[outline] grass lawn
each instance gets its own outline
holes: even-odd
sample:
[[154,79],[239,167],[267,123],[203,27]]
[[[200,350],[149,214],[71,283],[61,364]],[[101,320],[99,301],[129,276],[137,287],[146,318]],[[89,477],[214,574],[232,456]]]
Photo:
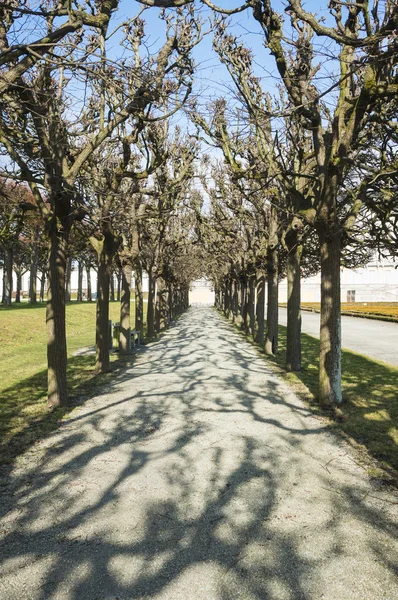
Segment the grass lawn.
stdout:
[[[333,422],[330,426],[346,433],[357,448],[363,451],[364,459],[367,452],[377,460],[382,467],[398,482],[398,369],[394,367],[344,349],[342,353],[342,382],[344,403],[341,408],[343,415],[340,422]],[[319,340],[302,333],[302,350],[303,354],[302,369],[299,373],[283,373],[285,378],[292,384],[296,391],[318,410],[315,400],[318,394]],[[286,343],[286,328],[280,326],[280,346],[277,356],[271,359],[284,371]],[[370,473],[379,477],[383,474],[376,469],[369,468]]]
[[[377,302],[367,303],[359,302],[351,303],[343,302],[341,305],[341,310],[342,314],[354,314],[356,313],[363,316],[377,316],[390,317],[398,320],[398,303]],[[301,306],[305,309],[310,309],[318,311],[320,310],[320,303],[302,303]],[[286,304],[282,305],[286,307]]]
[[[11,308],[0,307],[0,463],[9,462],[35,440],[55,428],[60,418],[66,413],[66,409],[48,410],[46,402],[47,377],[46,358],[45,304],[35,306],[14,304]],[[68,354],[68,383],[72,403],[79,397],[90,395],[111,376],[109,375],[95,376],[93,372],[94,356],[73,356],[78,348],[95,346],[95,303],[71,303],[67,305],[66,313]],[[112,302],[110,306],[110,317],[114,322],[119,320],[120,303]],[[132,304],[132,314],[134,314],[134,304]],[[116,360],[116,355],[112,355],[112,360]]]

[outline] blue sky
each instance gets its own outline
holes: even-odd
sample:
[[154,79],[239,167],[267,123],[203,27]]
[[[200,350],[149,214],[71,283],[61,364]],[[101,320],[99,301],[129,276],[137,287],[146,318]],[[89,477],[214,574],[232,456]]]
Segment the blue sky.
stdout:
[[[250,9],[231,17],[230,29],[233,34],[239,36],[242,42],[253,51],[256,75],[261,78],[264,90],[274,92],[278,81],[274,59],[263,45],[264,36],[258,24],[253,17]],[[199,46],[195,49],[194,54],[197,65],[196,78],[196,93],[200,94],[202,100],[211,100],[219,96],[227,95],[231,82],[225,67],[221,64],[212,48],[212,33],[203,39]],[[155,50],[164,38],[164,23],[159,17],[159,9],[151,8],[143,12],[143,19],[147,22],[146,30],[149,46]],[[338,52],[332,44],[322,39],[315,39],[315,44],[323,53],[321,59],[322,69],[319,75],[325,79],[324,87],[328,86],[330,82],[328,71]],[[131,0],[122,0],[115,21],[121,22],[135,15],[140,8],[139,3]],[[313,0],[303,3],[306,10],[313,12],[319,17],[323,17],[328,25],[333,25],[326,3]],[[218,6],[226,8],[232,8],[242,5],[240,0],[218,0]],[[282,14],[287,2],[274,1],[274,8]],[[212,13],[206,7],[202,7],[200,13],[205,21]],[[208,29],[205,22],[203,29]]]

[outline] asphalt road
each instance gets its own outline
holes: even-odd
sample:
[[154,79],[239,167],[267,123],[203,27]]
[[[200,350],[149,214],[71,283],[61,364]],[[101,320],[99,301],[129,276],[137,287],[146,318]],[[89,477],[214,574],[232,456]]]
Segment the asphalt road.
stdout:
[[[342,347],[370,357],[383,362],[398,366],[398,323],[394,323],[369,319],[342,316]],[[320,318],[319,314],[306,311],[302,311],[302,331],[319,339]],[[279,308],[279,323],[286,326],[287,320],[287,310],[283,308]]]

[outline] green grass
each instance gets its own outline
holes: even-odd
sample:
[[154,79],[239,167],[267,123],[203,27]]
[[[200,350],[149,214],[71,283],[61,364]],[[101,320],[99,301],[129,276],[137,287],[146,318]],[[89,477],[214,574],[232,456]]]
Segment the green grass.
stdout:
[[[9,462],[33,442],[54,429],[68,410],[60,409],[49,411],[47,407],[46,335],[45,326],[45,305],[31,306],[22,304],[0,309],[0,463]],[[66,310],[68,354],[68,386],[72,405],[79,403],[82,399],[93,394],[111,375],[95,376],[93,371],[94,363],[94,356],[73,356],[78,348],[94,346],[95,340],[95,303],[69,303]],[[114,322],[119,320],[120,303],[115,302],[110,304],[110,317]],[[113,354],[112,361],[117,358]]]
[[[342,414],[340,420],[331,422],[331,426],[343,432],[362,453],[364,460],[367,453],[378,461],[381,468],[398,482],[398,369],[394,367],[344,349],[342,355],[342,381],[343,397]],[[306,334],[302,334],[302,370],[297,373],[284,372],[286,344],[286,327],[280,326],[280,342],[278,355],[270,359],[281,369],[285,377],[301,396],[305,398],[315,409],[319,410],[316,401],[318,390],[319,340]],[[381,471],[368,467],[371,473],[380,477]]]

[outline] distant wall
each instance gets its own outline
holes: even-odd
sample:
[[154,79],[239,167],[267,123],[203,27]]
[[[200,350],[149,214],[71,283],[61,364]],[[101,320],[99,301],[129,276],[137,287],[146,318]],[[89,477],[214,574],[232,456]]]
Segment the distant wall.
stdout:
[[[398,302],[398,269],[392,261],[375,261],[362,268],[354,269],[347,269],[343,268],[341,271],[341,302]],[[301,298],[302,302],[320,302],[320,273],[318,275],[302,280],[301,293]],[[287,286],[286,279],[280,282],[279,291],[279,301],[283,303],[287,302]]]
[[215,299],[215,293],[211,283],[204,279],[192,282],[191,287],[189,294],[189,305],[195,304],[214,305]]

